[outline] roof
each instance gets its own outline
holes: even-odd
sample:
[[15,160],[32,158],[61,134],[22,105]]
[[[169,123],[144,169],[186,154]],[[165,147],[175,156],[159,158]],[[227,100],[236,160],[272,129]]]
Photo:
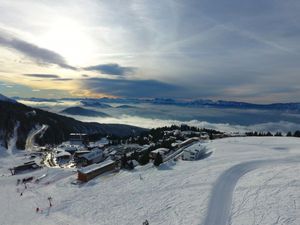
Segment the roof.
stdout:
[[165,153],[169,151],[169,149],[167,148],[160,148],[156,149],[150,152],[157,153],[159,152],[160,153]]
[[88,134],[84,133],[71,133],[68,135],[73,135],[86,136]]
[[64,151],[61,151],[63,152],[58,152],[60,153],[56,154],[56,157],[71,156],[72,155],[68,152]]
[[87,174],[94,171],[102,168],[115,163],[115,161],[111,160],[107,160],[103,162],[98,164],[93,164],[89,166],[79,169],[78,168],[78,172],[85,174]]
[[184,149],[185,152],[196,153],[198,152],[202,152],[203,150],[203,154],[206,150],[206,146],[200,145],[196,148],[188,148]]
[[80,151],[76,151],[75,154],[86,154],[91,152],[87,150],[78,150]]
[[193,137],[191,138],[190,138],[182,142],[181,143],[181,144],[185,144],[190,142],[193,141],[199,141],[199,138],[197,137]]
[[85,154],[81,156],[79,156],[88,160],[91,160],[96,158],[102,156],[103,152],[102,150],[97,148],[97,149]]

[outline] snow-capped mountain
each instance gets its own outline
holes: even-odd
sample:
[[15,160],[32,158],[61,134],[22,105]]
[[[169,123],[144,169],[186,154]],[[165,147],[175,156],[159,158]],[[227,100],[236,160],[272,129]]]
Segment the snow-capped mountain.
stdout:
[[[102,108],[108,108],[112,107],[107,103],[128,104],[138,104],[145,103],[157,105],[171,105],[183,107],[188,107],[199,108],[203,107],[220,108],[248,109],[267,110],[280,110],[287,111],[285,110],[300,111],[300,103],[296,102],[286,103],[259,104],[243,102],[230,101],[218,100],[200,99],[194,100],[182,100],[167,98],[140,99],[138,98],[109,98],[89,99],[73,98],[75,99],[69,98],[64,98],[60,101],[68,100],[66,101],[80,101],[84,106]],[[34,101],[36,102],[43,101],[43,99],[32,98],[26,99],[28,98],[21,98],[13,98],[16,99]]]
[[[4,97],[5,101],[0,101],[0,145],[7,147],[9,141],[16,132],[17,136],[16,145],[18,149],[24,149],[28,134],[38,126],[47,125],[47,129],[41,137],[36,140],[38,144],[44,145],[45,144],[57,144],[68,139],[70,133],[77,132],[91,134],[95,134],[104,136],[110,134],[118,136],[128,136],[134,134],[138,134],[146,129],[132,126],[117,124],[103,124],[82,122],[71,118],[46,111],[26,106],[26,105],[13,101],[9,101]],[[17,131],[14,130],[18,123]]]

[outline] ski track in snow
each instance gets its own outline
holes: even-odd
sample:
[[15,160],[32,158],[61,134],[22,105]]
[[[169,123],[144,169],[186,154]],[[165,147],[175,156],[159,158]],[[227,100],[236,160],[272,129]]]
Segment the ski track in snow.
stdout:
[[300,157],[291,157],[293,158],[288,158],[268,160],[258,160],[241,163],[231,167],[221,174],[217,180],[214,186],[211,194],[211,198],[209,204],[206,217],[204,223],[201,225],[226,225],[228,221],[230,214],[233,195],[235,187],[240,178],[247,173],[264,166],[275,164],[300,163]]
[[39,134],[46,130],[48,127],[48,125],[42,125],[42,127],[38,128],[39,129],[33,131],[29,134],[27,138],[26,143],[25,149],[28,150],[32,150],[34,146],[35,137]]

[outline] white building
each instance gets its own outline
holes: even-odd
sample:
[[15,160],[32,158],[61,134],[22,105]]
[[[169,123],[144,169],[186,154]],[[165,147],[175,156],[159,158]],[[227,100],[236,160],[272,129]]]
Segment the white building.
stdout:
[[167,153],[168,154],[170,150],[167,148],[159,148],[150,152],[149,157],[154,160],[156,157],[158,153],[162,156],[163,159]]
[[104,160],[104,157],[103,150],[98,148],[95,148],[90,152],[82,155],[78,157],[78,162],[83,165],[88,165],[96,163],[98,163]]
[[206,156],[207,151],[206,147],[202,145],[198,145],[200,146],[197,148],[187,148],[183,151],[182,158],[184,160],[188,160],[190,161],[197,160],[201,159],[205,154]]

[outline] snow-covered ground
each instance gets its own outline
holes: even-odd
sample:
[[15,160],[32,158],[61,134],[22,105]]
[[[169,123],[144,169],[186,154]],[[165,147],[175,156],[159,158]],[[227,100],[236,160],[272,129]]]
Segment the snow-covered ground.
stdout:
[[[0,220],[2,225],[19,224],[69,224],[140,225],[147,219],[150,225],[174,225],[178,224],[205,225],[235,225],[252,224],[271,225],[275,224],[296,225],[300,224],[300,179],[298,175],[300,171],[300,139],[283,137],[245,137],[243,138],[230,138],[215,140],[206,144],[213,153],[210,157],[199,161],[183,161],[171,162],[158,168],[148,165],[134,170],[100,176],[83,185],[75,185],[70,183],[76,179],[76,173],[73,169],[45,168],[35,172],[13,176],[9,176],[8,168],[26,160],[21,153],[12,155],[0,149]],[[16,185],[18,179],[30,176],[40,177],[44,174],[48,174],[37,183],[29,183],[26,190],[24,185]],[[53,205],[50,209],[47,197],[53,197]],[[43,211],[36,213],[37,206]],[[197,148],[198,143],[190,147]]]

